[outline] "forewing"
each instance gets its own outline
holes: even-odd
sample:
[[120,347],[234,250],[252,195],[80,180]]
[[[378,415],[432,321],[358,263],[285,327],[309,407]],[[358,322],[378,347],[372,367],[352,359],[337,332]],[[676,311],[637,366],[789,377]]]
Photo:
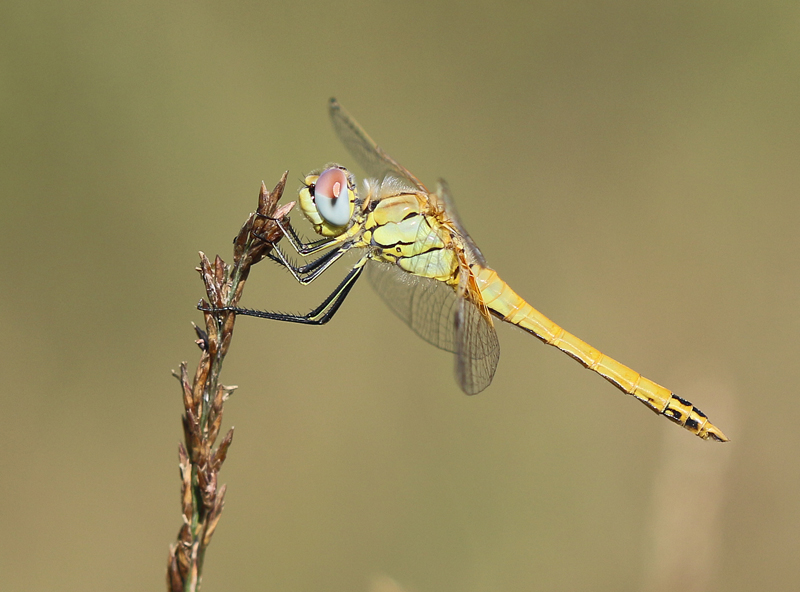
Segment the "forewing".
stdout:
[[439,179],[436,195],[440,206],[444,211],[447,217],[452,223],[462,238],[465,248],[477,263],[483,266],[487,265],[486,261],[482,253],[463,225],[459,216],[447,182],[443,179]]
[[378,146],[364,130],[333,97],[329,104],[329,113],[335,131],[339,139],[359,165],[370,176],[382,181],[387,174],[407,179],[416,187],[428,194],[428,191],[419,179],[398,163]]

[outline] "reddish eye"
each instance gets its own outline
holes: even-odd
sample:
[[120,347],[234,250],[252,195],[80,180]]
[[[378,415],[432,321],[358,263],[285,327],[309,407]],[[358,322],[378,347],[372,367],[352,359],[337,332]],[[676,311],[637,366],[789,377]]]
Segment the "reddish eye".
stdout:
[[350,220],[350,194],[346,172],[338,168],[328,168],[320,174],[315,185],[314,193],[317,210],[324,220],[335,226],[344,226]]

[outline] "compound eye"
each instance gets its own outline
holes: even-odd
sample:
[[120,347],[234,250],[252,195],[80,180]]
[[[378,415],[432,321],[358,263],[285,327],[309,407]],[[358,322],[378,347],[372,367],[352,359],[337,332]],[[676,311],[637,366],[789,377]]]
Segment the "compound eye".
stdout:
[[319,213],[325,221],[334,226],[345,226],[350,218],[350,194],[346,172],[338,168],[328,168],[320,174],[315,185],[314,194],[316,207]]

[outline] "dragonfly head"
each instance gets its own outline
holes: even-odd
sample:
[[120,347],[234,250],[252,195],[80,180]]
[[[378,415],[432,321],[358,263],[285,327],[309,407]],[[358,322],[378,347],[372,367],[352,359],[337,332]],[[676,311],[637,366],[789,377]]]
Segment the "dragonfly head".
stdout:
[[299,192],[299,204],[305,216],[312,224],[316,232],[322,236],[333,237],[340,235],[350,226],[354,216],[357,200],[357,196],[354,176],[345,168],[336,164],[326,165],[323,170],[311,173],[305,177],[303,185]]

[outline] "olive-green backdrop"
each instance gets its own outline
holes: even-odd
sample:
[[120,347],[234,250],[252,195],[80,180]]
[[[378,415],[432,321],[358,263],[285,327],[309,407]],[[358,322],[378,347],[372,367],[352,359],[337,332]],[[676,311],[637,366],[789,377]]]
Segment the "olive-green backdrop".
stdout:
[[[182,400],[170,370],[198,356],[190,324],[203,289],[194,269],[198,250],[230,257],[231,239],[254,206],[261,179],[271,186],[289,168],[289,200],[305,172],[331,161],[353,165],[326,120],[326,100],[336,95],[388,152],[426,182],[448,178],[464,221],[494,268],[536,307],[590,343],[695,402],[732,438],[728,445],[706,443],[653,414],[559,352],[512,328],[500,327],[502,358],[493,386],[475,398],[463,397],[452,378],[451,356],[424,343],[394,317],[364,281],[323,329],[240,318],[223,379],[240,387],[226,407],[225,423],[237,429],[221,478],[228,486],[226,509],[206,559],[204,590],[385,591],[389,577],[408,591],[786,591],[800,588],[800,40],[798,3],[774,1],[438,2],[10,2],[0,5],[0,319],[0,589],[12,591],[162,590],[167,551],[180,526],[177,450]],[[246,306],[298,311],[312,308],[346,272],[340,264],[308,288],[267,261],[255,268],[244,298]]]

